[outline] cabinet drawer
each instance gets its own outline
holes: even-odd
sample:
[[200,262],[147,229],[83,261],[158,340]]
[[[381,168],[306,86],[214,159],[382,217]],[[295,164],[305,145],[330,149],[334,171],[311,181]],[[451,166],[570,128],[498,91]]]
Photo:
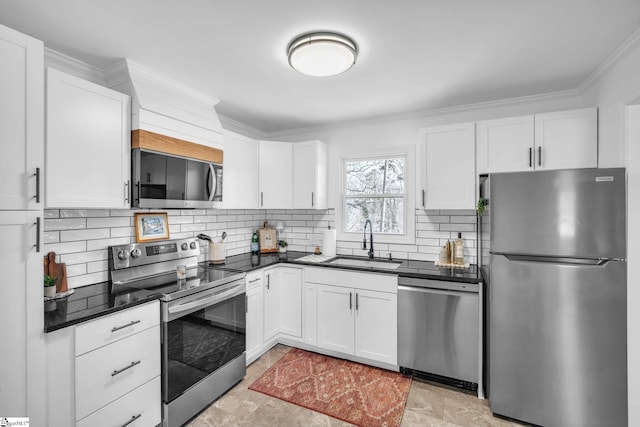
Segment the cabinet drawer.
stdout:
[[363,289],[368,290],[384,292],[397,293],[397,276],[393,275],[378,273],[365,273],[349,271],[332,268],[305,268],[305,281],[308,282]]
[[76,423],[76,427],[110,427],[115,425],[120,426],[124,425],[129,421],[128,427],[157,426],[161,421],[161,386],[160,377],[158,376],[127,394],[81,420]]
[[159,325],[160,319],[159,301],[152,301],[154,302],[118,312],[84,324],[80,325],[75,328],[75,355],[78,356],[103,346],[117,341],[142,331],[152,326]]
[[262,285],[263,274],[263,270],[261,268],[260,270],[249,272],[246,275],[246,280],[247,290],[252,289],[254,288]]
[[81,419],[93,412],[152,379],[160,374],[160,327],[157,325],[139,333],[82,355],[76,358],[76,419]]

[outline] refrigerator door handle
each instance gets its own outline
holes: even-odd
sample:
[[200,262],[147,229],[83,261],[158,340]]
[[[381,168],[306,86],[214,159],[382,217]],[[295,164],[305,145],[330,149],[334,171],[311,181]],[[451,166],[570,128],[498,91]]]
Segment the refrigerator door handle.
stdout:
[[603,266],[612,261],[619,261],[624,262],[624,259],[608,258],[587,258],[565,257],[540,256],[534,255],[510,254],[491,252],[495,255],[501,255],[511,261],[537,262],[541,263],[564,264],[576,265],[595,266]]

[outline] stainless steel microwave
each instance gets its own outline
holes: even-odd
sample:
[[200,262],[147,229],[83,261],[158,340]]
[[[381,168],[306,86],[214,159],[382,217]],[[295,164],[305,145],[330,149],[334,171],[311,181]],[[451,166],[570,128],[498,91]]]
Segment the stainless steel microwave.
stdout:
[[201,160],[173,155],[135,147],[132,151],[132,206],[140,208],[213,208],[220,207],[222,202],[222,185],[223,171],[222,164],[213,163]]

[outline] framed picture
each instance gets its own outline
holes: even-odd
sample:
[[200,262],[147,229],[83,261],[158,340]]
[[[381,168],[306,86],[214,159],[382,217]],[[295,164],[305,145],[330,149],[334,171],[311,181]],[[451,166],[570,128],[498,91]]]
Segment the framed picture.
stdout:
[[138,243],[169,239],[168,217],[166,212],[155,212],[151,213],[134,213],[136,236],[136,242]]

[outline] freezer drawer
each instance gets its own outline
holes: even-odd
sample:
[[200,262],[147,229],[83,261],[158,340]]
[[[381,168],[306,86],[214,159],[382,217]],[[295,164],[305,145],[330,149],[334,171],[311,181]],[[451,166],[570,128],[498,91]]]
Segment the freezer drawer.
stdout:
[[476,384],[479,382],[479,311],[478,293],[436,289],[425,287],[403,286],[401,280],[398,292],[398,365],[405,368]]

